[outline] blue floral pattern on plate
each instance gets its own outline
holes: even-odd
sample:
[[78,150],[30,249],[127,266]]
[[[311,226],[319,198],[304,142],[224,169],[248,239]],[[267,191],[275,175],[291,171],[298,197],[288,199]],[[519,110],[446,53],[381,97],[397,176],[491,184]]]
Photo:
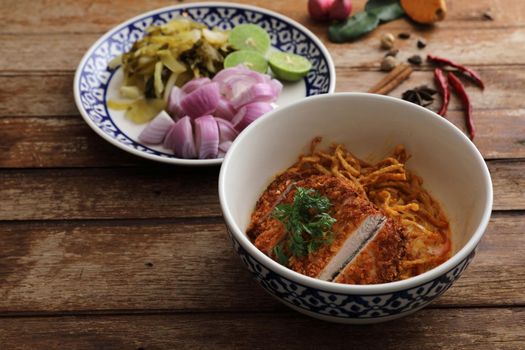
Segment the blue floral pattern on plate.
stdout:
[[272,46],[283,51],[292,52],[307,57],[311,62],[313,67],[304,80],[307,96],[333,92],[335,85],[335,75],[332,61],[326,50],[318,40],[307,30],[290,20],[266,10],[230,4],[189,4],[160,9],[134,19],[115,28],[98,41],[88,52],[77,70],[75,91],[77,99],[77,105],[84,117],[89,119],[90,126],[111,142],[126,150],[132,149],[135,154],[147,154],[148,158],[166,161],[166,159],[177,159],[174,155],[153,149],[136,142],[115,124],[107,108],[106,97],[110,82],[115,72],[107,67],[108,62],[115,57],[129,50],[135,42],[143,36],[147,27],[165,23],[177,16],[185,15],[210,27],[218,27],[224,30],[232,29],[236,25],[243,23],[254,23],[259,25],[269,33]]
[[475,255],[475,250],[465,259],[452,269],[439,277],[427,283],[409,289],[387,294],[367,295],[366,296],[341,294],[312,288],[293,281],[270,270],[254,258],[236,241],[228,230],[233,245],[242,262],[252,274],[255,279],[265,290],[285,303],[289,304],[302,311],[313,313],[336,320],[353,319],[377,319],[406,314],[420,309],[445,292],[462,273],[467,267]]

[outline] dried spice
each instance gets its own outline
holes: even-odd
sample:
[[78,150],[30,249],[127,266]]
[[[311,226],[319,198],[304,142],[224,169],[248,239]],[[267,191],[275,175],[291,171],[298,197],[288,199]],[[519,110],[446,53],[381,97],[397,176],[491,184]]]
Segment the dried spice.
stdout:
[[392,56],[387,56],[382,59],[380,68],[381,68],[382,71],[387,71],[387,72],[391,71],[396,67],[398,63],[396,59]]
[[394,45],[395,39],[394,35],[390,33],[385,33],[381,36],[380,41],[380,47],[383,49],[388,50],[392,49]]
[[450,99],[450,91],[447,78],[445,76],[443,72],[440,68],[436,68],[434,71],[434,77],[440,90],[440,92],[442,96],[442,104],[438,112],[438,114],[444,117],[446,114],[448,106]]
[[392,49],[390,50],[386,53],[384,57],[389,57],[387,56],[396,57],[399,52],[399,49]]
[[[475,136],[475,129],[472,112],[473,111],[473,107],[465,87],[458,77],[452,72],[448,72],[447,77],[448,83],[460,98],[465,109],[465,113],[466,123],[470,139],[473,140]],[[478,86],[484,89],[484,83],[478,73],[468,67],[455,62],[448,59],[428,54],[427,59],[432,63],[455,68],[461,73],[475,81]],[[440,108],[440,112],[446,113],[446,107],[445,107],[447,95],[446,89],[447,85],[445,81],[444,74],[438,67],[434,72],[435,79],[439,82],[440,89],[443,89],[444,105]]]
[[427,46],[426,42],[423,38],[419,38],[417,41],[417,47],[420,49],[422,49],[426,47]]
[[491,11],[487,11],[483,13],[483,19],[493,21],[494,19],[493,15],[492,15]]
[[484,83],[478,73],[471,69],[458,63],[457,63],[445,58],[436,56],[429,54],[428,56],[427,54],[427,59],[432,62],[450,66],[456,68],[471,78],[483,89],[484,89]]
[[418,66],[422,64],[422,57],[419,55],[413,55],[407,59],[408,62],[414,65],[418,65]]
[[424,107],[426,107],[432,104],[434,100],[434,96],[437,92],[436,90],[432,89],[425,85],[424,85],[405,91],[402,95],[402,99]]
[[402,32],[398,34],[398,38],[405,40],[410,38],[411,34],[406,32]]
[[376,84],[368,91],[371,93],[381,94],[385,95],[397,87],[403,82],[408,79],[413,71],[411,67],[403,63],[397,65],[393,70],[386,75]]
[[456,77],[454,73],[450,72],[448,74],[448,80],[460,98],[465,109],[466,123],[470,139],[473,140],[475,136],[475,128],[472,115],[473,109],[469,96],[466,91],[465,87],[461,81]]

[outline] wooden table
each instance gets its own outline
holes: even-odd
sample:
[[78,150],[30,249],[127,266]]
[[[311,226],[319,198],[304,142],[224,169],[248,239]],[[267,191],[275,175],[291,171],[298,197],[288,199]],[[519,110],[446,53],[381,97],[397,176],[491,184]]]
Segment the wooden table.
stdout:
[[[254,0],[249,2],[285,14],[310,28],[325,42],[335,61],[337,72],[337,91],[365,91],[384,75],[377,68],[383,53],[378,48],[378,36],[384,32],[412,32],[412,39],[399,42],[402,60],[415,53],[436,53],[475,67],[487,82],[485,92],[470,86],[478,131],[475,143],[487,161],[494,183],[494,210],[488,230],[478,249],[478,255],[460,280],[441,299],[414,315],[391,323],[360,327],[324,323],[293,312],[266,294],[251,278],[234,253],[224,227],[217,195],[218,167],[194,169],[152,163],[124,153],[98,137],[82,120],[73,102],[73,74],[82,55],[98,37],[115,25],[145,11],[171,4],[175,1],[2,0],[0,7],[0,259],[0,349],[32,349],[285,348],[302,349],[328,347],[340,348],[415,349],[437,348],[460,349],[525,349],[525,7],[520,0],[449,1],[449,18],[431,29],[417,28],[405,20],[392,21],[357,43],[339,45],[328,43],[325,25],[311,22],[306,15],[306,1],[274,1]],[[425,64],[391,95],[399,97],[402,91],[424,83],[433,85],[431,68]],[[465,130],[460,102],[453,96],[449,120]],[[428,48],[420,51],[414,45],[416,36],[427,38]],[[484,20],[482,14],[490,9],[495,20]],[[354,1],[359,11],[365,1]]]

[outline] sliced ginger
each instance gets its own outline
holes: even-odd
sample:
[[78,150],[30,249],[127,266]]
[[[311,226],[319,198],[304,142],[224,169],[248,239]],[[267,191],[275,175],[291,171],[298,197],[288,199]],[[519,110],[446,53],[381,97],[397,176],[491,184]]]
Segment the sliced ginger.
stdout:
[[444,19],[447,11],[446,4],[445,0],[401,0],[401,4],[403,8],[409,17],[415,21],[421,23],[426,24],[430,24]]

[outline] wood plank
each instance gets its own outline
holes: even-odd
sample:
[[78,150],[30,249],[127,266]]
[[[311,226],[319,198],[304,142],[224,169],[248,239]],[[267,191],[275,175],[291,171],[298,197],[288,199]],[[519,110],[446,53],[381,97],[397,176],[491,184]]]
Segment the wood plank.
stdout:
[[[0,168],[61,167],[106,167],[151,164],[141,158],[133,156],[111,145],[102,139],[89,128],[79,116],[70,117],[48,117],[38,118],[8,117],[0,118],[0,149]],[[525,109],[521,110],[481,110],[476,113],[476,125],[478,131],[475,142],[485,159],[510,158],[525,158]],[[463,111],[451,111],[447,118],[460,128],[466,132]]]
[[[23,314],[105,312],[117,310],[238,311],[255,310],[269,312],[286,308],[265,293],[252,279],[235,254],[221,220],[217,218],[204,224],[193,221],[136,221],[110,222],[0,223],[0,292],[0,316]],[[508,253],[525,244],[525,213],[515,214],[495,214],[491,220],[487,233],[478,248],[477,256],[459,281],[431,307],[438,307],[490,305],[508,306],[525,304],[525,294],[521,291],[525,280],[525,257]]]
[[[50,34],[46,35],[32,34],[19,35],[17,34],[0,34],[0,42],[2,42],[2,50],[3,54],[0,58],[0,71],[74,71],[87,49],[101,36],[97,34]],[[38,64],[34,61],[38,58]]]
[[[0,21],[5,24],[0,31],[2,33],[84,33],[91,32],[102,33],[121,22],[145,12],[165,6],[173,5],[174,1],[166,0],[153,0],[146,2],[138,0],[117,0],[112,2],[110,8],[103,2],[97,2],[86,0],[69,0],[53,3],[43,0],[5,0],[1,2],[0,13]],[[525,22],[525,10],[519,0],[480,0],[476,1],[448,1],[449,10],[446,21],[436,24],[437,27],[463,29],[469,28],[504,27],[523,26]],[[309,27],[317,34],[326,35],[326,25],[322,23],[317,23],[309,19],[305,1],[298,6],[296,2],[255,0],[225,0],[229,2],[236,2],[247,3],[279,12]],[[414,28],[413,24],[405,20],[397,20],[382,26],[386,30],[398,29],[407,30]],[[355,0],[353,3],[355,12],[362,10],[365,0]],[[489,9],[494,14],[495,21],[484,20],[482,14]],[[186,4],[197,0],[186,0]]]
[[[0,173],[0,220],[53,220],[58,219],[165,218],[215,216],[221,215],[216,191],[217,185],[218,168],[193,169],[170,166],[152,166],[149,167],[126,168],[23,170],[5,170]],[[494,187],[494,210],[525,210],[525,161],[489,161],[488,165],[492,175]],[[139,201],[139,205],[134,202]]]
[[[525,28],[483,28],[470,30],[468,36],[458,36],[456,30],[451,28],[440,28],[439,30],[417,29],[413,31],[413,36],[408,40],[397,40],[396,46],[401,50],[397,58],[402,61],[415,54],[425,55],[431,53],[449,57],[471,66],[502,65],[523,65],[523,59],[521,51],[515,48],[525,46]],[[100,34],[50,34],[46,35],[34,34],[21,35],[13,34],[0,34],[3,55],[0,56],[0,71],[17,72],[25,72],[74,71],[86,51],[98,38]],[[353,43],[341,44],[334,44],[324,40],[337,68],[357,68],[378,69],[381,60],[385,52],[379,48],[379,37],[386,31],[378,30],[363,39]],[[428,44],[425,50],[420,50],[415,47],[418,36],[426,39]],[[35,64],[35,57],[38,57],[38,64]]]
[[332,348],[401,349],[405,350],[434,348],[445,349],[519,349],[525,347],[523,335],[523,324],[525,320],[525,312],[523,308],[507,309],[423,310],[411,316],[392,322],[367,326],[350,326],[319,321],[291,312],[272,314],[214,314],[128,315],[108,317],[86,316],[80,317],[14,318],[0,319],[0,338],[7,349],[33,349],[37,348],[56,349],[221,349],[229,348],[242,349],[264,349],[275,348],[298,349]]
[[[0,117],[9,116],[70,116],[78,114],[73,97],[73,75],[68,73],[50,74],[14,74],[0,75]],[[466,82],[467,86],[474,108],[474,113],[485,110],[508,109],[506,110],[525,109],[525,68],[515,67],[501,68],[503,67],[483,67],[478,70],[486,82],[487,87],[484,92],[474,86],[470,82]],[[365,92],[383,77],[384,73],[377,71],[369,71],[341,68],[337,70],[337,92]],[[423,84],[430,85],[434,84],[432,73],[428,70],[414,72],[409,79],[389,95],[399,98],[404,90]],[[450,106],[450,110],[461,110],[462,106],[457,98],[453,96]],[[436,101],[434,108],[438,109]]]
[[[271,309],[274,303],[253,283],[235,255],[222,223],[217,219],[214,224],[205,225],[180,222],[169,222],[154,224],[139,221],[122,224],[92,223],[77,225],[65,224],[34,226],[2,224],[1,246],[9,249],[2,252],[0,279],[1,311],[15,311],[20,308],[24,311],[44,309],[50,310],[115,309],[173,309],[185,310],[242,309],[259,305]],[[252,288],[260,300],[250,298]]]
[[[500,161],[489,162],[489,169],[491,173],[494,191],[494,210],[500,210],[525,209],[525,170],[520,168],[525,164],[518,161],[514,162]],[[506,174],[503,177],[499,174]]]
[[0,144],[0,167],[16,167],[20,168],[43,167],[98,167],[136,165],[140,164],[144,165],[152,163],[125,152],[105,141],[92,131],[79,115],[73,117],[15,118],[0,118],[0,140],[4,140]]
[[525,283],[525,257],[518,252],[512,247],[521,247],[525,242],[524,232],[525,228],[525,213],[493,213],[492,217],[486,232],[477,249],[476,257],[465,272],[449,291],[436,302],[435,306],[452,306],[467,305],[472,306],[488,304],[490,299],[495,297],[494,303],[498,305],[508,304],[525,306],[525,293],[516,287]]
[[64,115],[77,115],[78,111],[75,105],[73,94],[73,75],[69,73],[64,75],[55,73],[51,75],[42,74],[40,75],[14,75],[0,76],[0,116],[16,116],[25,115],[29,116]]
[[66,169],[30,171],[7,171],[0,173],[0,205],[1,209],[0,220],[53,219],[131,218],[163,218],[212,216],[221,215],[216,191],[219,167],[199,168],[181,168],[173,166],[156,166],[152,162],[152,166],[137,168],[87,169]]

